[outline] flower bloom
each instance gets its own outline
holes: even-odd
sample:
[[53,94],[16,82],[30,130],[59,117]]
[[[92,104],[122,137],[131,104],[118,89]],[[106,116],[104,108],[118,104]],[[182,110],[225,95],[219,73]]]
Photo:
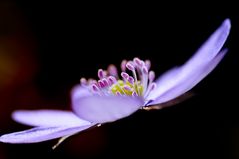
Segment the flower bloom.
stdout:
[[0,142],[13,143],[30,143],[39,142],[56,138],[70,136],[84,130],[96,125],[114,121],[130,115],[139,109],[145,109],[164,108],[163,103],[169,102],[176,98],[181,96],[191,89],[213,70],[226,54],[227,50],[222,48],[229,34],[231,25],[229,19],[226,19],[222,24],[208,39],[190,59],[186,63],[179,67],[174,67],[155,80],[155,73],[150,70],[150,60],[143,61],[139,58],[135,58],[131,61],[122,60],[121,67],[122,72],[119,75],[115,65],[110,65],[106,71],[99,68],[98,73],[99,80],[87,80],[84,78],[81,79],[81,83],[72,90],[72,106],[73,112],[69,111],[53,110],[37,110],[33,111],[25,110],[21,110],[15,111],[12,115],[15,121],[32,126],[34,126],[34,128],[28,130],[7,134],[0,137]]

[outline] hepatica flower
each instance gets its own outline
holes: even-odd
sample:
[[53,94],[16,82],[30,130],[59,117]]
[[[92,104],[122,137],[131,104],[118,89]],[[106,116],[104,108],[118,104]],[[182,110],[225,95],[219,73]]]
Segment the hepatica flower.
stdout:
[[99,80],[87,80],[83,78],[81,79],[81,83],[72,90],[72,108],[73,112],[60,110],[37,110],[33,111],[27,110],[21,110],[15,111],[12,115],[13,119],[23,124],[34,126],[34,128],[28,130],[7,134],[0,137],[0,142],[13,143],[34,143],[62,137],[62,139],[97,125],[109,122],[112,122],[130,115],[140,109],[144,109],[148,110],[157,108],[158,109],[163,108],[165,103],[169,102],[183,95],[191,89],[213,70],[226,54],[227,50],[222,48],[230,32],[230,20],[226,19],[222,24],[187,62],[181,66],[172,68],[155,80],[155,73],[150,70],[150,60],[143,61],[139,58],[135,58],[131,61],[123,60],[121,64],[121,72],[119,75],[116,68],[114,65],[110,65],[107,70],[98,69],[98,74]]

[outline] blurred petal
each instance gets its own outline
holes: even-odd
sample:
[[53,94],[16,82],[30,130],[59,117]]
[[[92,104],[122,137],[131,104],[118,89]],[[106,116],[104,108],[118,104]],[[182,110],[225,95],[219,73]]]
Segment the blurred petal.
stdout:
[[74,87],[71,92],[71,95],[73,99],[76,98],[87,96],[91,96],[92,94],[89,90],[91,89],[87,88],[90,86],[83,86],[79,84],[79,85],[74,86]]
[[[161,98],[162,94],[169,94],[173,91],[175,95],[170,97],[165,98],[162,102],[166,102],[165,100],[169,100],[174,98],[184,93],[190,89],[203,79],[206,75],[212,71],[212,69],[207,69],[207,67],[210,67],[210,64],[213,68],[217,65],[214,65],[214,58],[219,59],[223,55],[219,55],[219,57],[216,57],[221,49],[227,38],[229,34],[231,25],[230,24],[230,20],[226,19],[222,24],[209,38],[196,53],[196,54],[191,57],[183,66],[174,68],[168,71],[161,76],[161,77],[156,80],[157,86],[155,90],[150,93],[146,100],[153,100],[157,98]],[[200,79],[195,81],[195,77],[200,77]],[[176,87],[182,87],[179,89],[173,89]],[[205,75],[204,70],[208,71]],[[186,85],[182,85],[182,83],[187,83]],[[192,78],[192,80],[189,79]],[[156,104],[155,101],[154,104]]]
[[189,90],[193,87],[198,83],[214,69],[222,59],[225,55],[227,51],[227,49],[225,49],[219,53],[211,62],[203,67],[195,69],[195,70],[192,74],[183,80],[174,87],[164,93],[159,97],[157,98],[151,103],[149,104],[156,104],[166,102],[175,98],[183,94]]
[[4,135],[1,136],[0,139],[1,142],[10,143],[33,143],[40,142],[53,139],[58,138],[65,136],[74,135],[74,134],[89,128],[90,127],[94,125],[86,125],[88,126],[76,127],[38,127],[23,131],[12,133]]
[[136,97],[116,96],[87,96],[89,97],[84,97],[76,99],[73,99],[73,109],[79,117],[86,120],[91,122],[100,123],[111,122],[116,120],[127,116],[133,113],[140,108],[143,104],[143,100],[140,98]]
[[70,111],[52,110],[19,110],[14,112],[13,111],[12,117],[14,120],[20,123],[32,126],[50,126],[48,127],[55,126],[81,126],[88,125],[91,123],[90,122],[83,120],[78,117]]

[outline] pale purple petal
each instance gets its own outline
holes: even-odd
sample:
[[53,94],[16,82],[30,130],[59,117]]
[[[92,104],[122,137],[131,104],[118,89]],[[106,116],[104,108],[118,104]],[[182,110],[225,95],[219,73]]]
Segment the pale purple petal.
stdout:
[[67,136],[73,135],[81,131],[85,130],[89,128],[94,125],[86,125],[88,126],[76,127],[63,127],[65,126],[59,127],[36,127],[28,130],[2,135],[0,138],[0,142],[9,143],[33,143],[45,141],[53,139],[62,137]]
[[91,123],[77,117],[74,113],[70,111],[56,110],[18,110],[14,112],[13,111],[12,117],[14,120],[20,123],[32,126],[50,126],[81,126],[88,125]]
[[98,123],[100,123],[111,122],[127,116],[133,113],[137,110],[143,105],[143,101],[141,98],[137,97],[117,96],[98,96],[94,95],[96,96],[81,97],[83,98],[73,99],[72,101],[73,109],[77,115],[81,118],[91,122]]
[[231,26],[230,20],[228,19],[226,19],[222,24],[208,39],[198,50],[190,59],[190,60],[185,63],[183,67],[190,66],[196,66],[200,65],[204,63],[210,62],[219,52],[223,46],[230,32]]
[[[183,66],[174,68],[174,69],[168,71],[156,80],[157,88],[150,93],[146,100],[154,100],[159,98],[163,95],[168,94],[173,94],[162,100],[157,100],[158,101],[165,102],[174,98],[184,93],[189,90],[193,87],[199,82],[208,74],[213,70],[217,64],[212,61],[217,61],[219,58],[218,64],[220,61],[220,56],[222,55],[218,55],[219,52],[226,40],[229,34],[230,30],[230,20],[226,19],[222,24],[209,38],[196,53],[196,54],[189,59]],[[156,101],[149,104],[156,104]],[[212,69],[207,69],[207,67],[212,67]],[[194,78],[198,78],[197,80]],[[181,89],[175,89],[180,88]]]
[[73,99],[76,98],[87,96],[91,96],[92,95],[92,91],[91,93],[90,90],[89,86],[84,86],[79,84],[79,85],[74,86],[74,87],[71,92],[71,95]]
[[227,51],[228,50],[224,50],[216,56],[210,63],[199,69],[195,69],[195,74],[194,74],[190,77],[189,77],[180,83],[178,85],[167,91],[159,97],[157,98],[152,102],[149,104],[157,104],[166,102],[175,98],[185,93],[189,90],[199,82],[206,76],[215,68],[225,55]]

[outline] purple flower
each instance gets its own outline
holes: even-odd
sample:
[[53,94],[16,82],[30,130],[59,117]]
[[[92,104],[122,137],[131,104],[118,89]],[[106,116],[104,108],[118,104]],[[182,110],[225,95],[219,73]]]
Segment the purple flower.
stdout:
[[[230,20],[226,19],[221,25],[186,63],[179,67],[174,67],[155,80],[155,73],[150,70],[150,60],[143,61],[138,58],[135,58],[131,61],[123,60],[121,64],[121,74],[119,75],[115,66],[111,64],[106,71],[99,68],[98,73],[99,81],[81,78],[81,84],[75,87],[72,91],[72,106],[73,112],[56,110],[38,110],[34,111],[22,110],[15,111],[12,118],[20,123],[36,127],[23,131],[7,134],[0,137],[0,142],[13,143],[30,143],[39,142],[56,138],[67,137],[87,129],[96,125],[114,121],[130,115],[139,109],[159,109],[164,107],[164,103],[169,102],[176,98],[180,97],[191,89],[213,70],[222,59],[228,50],[225,49],[221,50],[230,32]],[[129,75],[126,71],[131,72]]]

